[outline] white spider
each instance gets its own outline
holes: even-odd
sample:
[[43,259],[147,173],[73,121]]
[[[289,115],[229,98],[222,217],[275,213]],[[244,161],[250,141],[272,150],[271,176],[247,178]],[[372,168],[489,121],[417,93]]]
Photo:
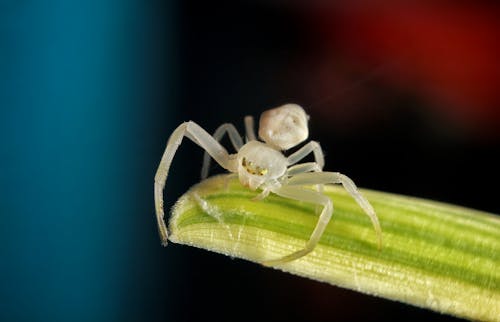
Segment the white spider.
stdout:
[[[308,138],[308,117],[303,108],[295,104],[287,104],[261,113],[258,136],[265,142],[258,141],[254,132],[254,122],[251,116],[245,117],[245,125],[247,142],[244,144],[234,125],[227,123],[221,125],[212,136],[197,124],[191,121],[182,124],[176,128],[169,139],[155,177],[155,206],[160,236],[163,246],[167,245],[168,233],[164,220],[163,199],[163,192],[172,159],[184,136],[186,136],[205,150],[204,160],[202,168],[202,179],[207,177],[211,157],[225,169],[238,175],[240,183],[252,190],[262,190],[256,199],[261,200],[271,192],[283,197],[311,203],[323,207],[318,222],[304,248],[281,258],[265,261],[265,265],[277,265],[300,258],[313,250],[319,241],[332,216],[333,208],[332,201],[322,193],[324,184],[341,184],[349,193],[370,218],[377,235],[379,249],[381,245],[381,228],[374,210],[370,204],[360,193],[351,179],[339,172],[321,172],[324,165],[323,152],[318,142],[310,141],[291,155],[285,156],[282,151],[294,147]],[[230,154],[219,142],[226,132],[238,153]],[[312,152],[316,162],[297,163]],[[316,185],[317,191],[306,188],[306,186]]]

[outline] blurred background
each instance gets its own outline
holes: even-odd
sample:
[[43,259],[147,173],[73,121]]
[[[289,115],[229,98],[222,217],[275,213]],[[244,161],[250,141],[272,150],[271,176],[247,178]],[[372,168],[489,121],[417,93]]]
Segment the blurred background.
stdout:
[[[167,139],[176,126],[186,120],[194,120],[210,132],[223,122],[232,122],[241,129],[244,115],[258,115],[266,109],[290,102],[303,105],[311,117],[311,138],[321,142],[327,156],[326,169],[344,172],[363,187],[454,203],[498,214],[500,120],[499,9],[493,2],[422,1],[417,3],[368,1],[225,1],[215,2],[140,0],[37,1],[0,1],[0,321],[9,321],[347,321],[371,321],[395,319],[437,321],[459,321],[448,316],[281,273],[258,265],[180,245],[160,246],[154,217],[153,178]],[[166,189],[167,207],[199,179],[202,151],[187,140],[177,154]]]

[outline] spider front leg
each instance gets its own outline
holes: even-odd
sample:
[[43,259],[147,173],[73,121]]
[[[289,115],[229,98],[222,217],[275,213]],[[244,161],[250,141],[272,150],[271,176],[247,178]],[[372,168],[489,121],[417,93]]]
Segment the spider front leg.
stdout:
[[[243,146],[243,142],[237,130],[233,124],[229,123],[226,123],[219,126],[214,133],[212,137],[217,141],[220,141],[226,133],[228,134],[231,142],[237,152]],[[201,173],[201,180],[206,179],[208,176],[210,163],[211,159],[209,153],[206,151],[203,158],[203,163]]]
[[360,193],[352,180],[347,176],[337,172],[315,172],[313,173],[301,173],[289,179],[287,183],[289,185],[301,185],[299,186],[315,184],[342,184],[345,189],[364,211],[370,219],[375,230],[377,237],[378,248],[381,249],[382,245],[382,233],[379,221],[374,209],[365,197]]
[[224,168],[235,173],[237,169],[235,161],[230,156],[224,147],[208,133],[196,123],[190,121],[182,124],[175,129],[169,139],[155,176],[154,192],[155,198],[155,207],[158,227],[161,240],[163,246],[167,246],[168,232],[164,220],[163,192],[166,182],[170,166],[174,156],[184,137],[185,136],[201,147]]
[[234,237],[231,231],[231,229],[229,225],[224,222],[223,217],[222,211],[219,210],[218,207],[209,204],[206,200],[201,197],[195,192],[191,192],[190,195],[193,199],[204,212],[206,214],[213,218],[221,225],[225,228],[228,233],[228,236],[232,239],[230,240],[234,240]]
[[[300,173],[313,172],[321,172],[321,168],[318,164],[317,162],[308,162],[304,163],[298,164],[292,166],[287,169],[286,175],[287,177],[291,177],[296,175]],[[324,188],[324,184],[318,184],[314,186],[318,192],[323,193]],[[316,214],[319,214],[321,209],[319,205],[316,208]]]
[[315,141],[310,141],[300,149],[288,156],[287,160],[289,165],[295,164],[304,158],[312,152],[314,155],[315,161],[319,166],[322,170],[324,166],[324,156],[323,152],[319,143]]
[[285,174],[289,177],[294,176],[300,173],[311,172],[321,172],[321,168],[317,162],[307,162],[305,163],[297,164],[288,168]]
[[257,140],[254,128],[254,120],[253,116],[247,116],[244,118],[245,130],[247,142],[250,141]]
[[284,264],[285,263],[297,259],[306,255],[312,251],[318,243],[331,218],[333,211],[333,205],[331,200],[326,196],[318,192],[309,190],[303,188],[291,186],[283,186],[274,190],[271,192],[283,197],[311,203],[322,206],[323,208],[316,225],[311,235],[304,248],[300,250],[278,259],[264,261],[262,264],[267,266]]

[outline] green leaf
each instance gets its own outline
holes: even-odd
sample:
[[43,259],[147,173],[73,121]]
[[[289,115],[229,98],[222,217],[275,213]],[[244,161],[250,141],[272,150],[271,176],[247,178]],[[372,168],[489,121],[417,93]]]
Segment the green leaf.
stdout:
[[[326,186],[325,193],[334,201],[334,214],[320,242],[313,252],[297,260],[280,265],[275,268],[291,273],[369,294],[399,301],[445,313],[476,320],[500,321],[500,219],[495,215],[451,205],[375,191],[361,190],[376,210],[382,227],[383,247],[378,250],[376,235],[369,219],[346,192],[340,186]],[[303,247],[317,221],[315,206],[271,195],[261,201],[251,201],[257,193],[242,186],[236,179],[224,175],[210,178],[195,186],[177,201],[170,222],[170,241],[189,245],[256,262],[279,258]],[[209,211],[203,211],[200,202],[206,202],[204,209]]]

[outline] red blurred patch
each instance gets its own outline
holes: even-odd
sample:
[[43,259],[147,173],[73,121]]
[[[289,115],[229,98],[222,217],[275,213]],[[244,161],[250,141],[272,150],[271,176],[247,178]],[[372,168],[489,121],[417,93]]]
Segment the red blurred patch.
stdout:
[[454,2],[389,3],[367,2],[361,1],[355,5],[319,6],[311,12],[312,22],[324,45],[332,50],[332,59],[340,52],[359,63],[369,66],[391,63],[395,66],[382,76],[396,86],[404,86],[416,91],[442,110],[451,118],[458,120],[469,126],[480,128],[487,126],[493,129],[500,124],[500,15],[497,5],[489,5],[478,2],[466,5]]

